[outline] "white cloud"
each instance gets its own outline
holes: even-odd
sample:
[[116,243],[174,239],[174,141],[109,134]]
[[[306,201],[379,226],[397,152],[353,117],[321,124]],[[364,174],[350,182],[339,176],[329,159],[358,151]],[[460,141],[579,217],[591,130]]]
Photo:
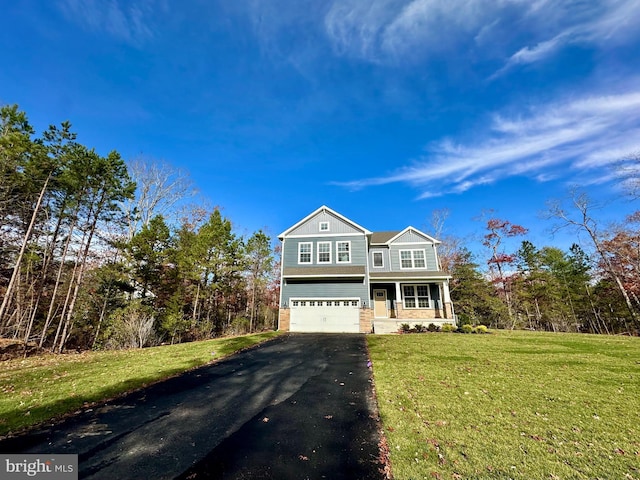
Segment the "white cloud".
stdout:
[[559,169],[567,176],[589,172],[594,173],[611,169],[610,164],[631,152],[640,150],[640,120],[636,114],[640,109],[640,89],[617,94],[586,97],[535,108],[518,117],[509,118],[504,115],[494,115],[490,127],[480,137],[465,143],[445,139],[428,146],[426,154],[412,164],[386,176],[341,183],[345,187],[356,189],[393,183],[406,183],[423,190],[421,198],[433,197],[441,193],[460,193],[478,185],[492,183],[501,179],[517,175],[528,175],[540,181],[557,178]]
[[57,4],[68,19],[80,25],[88,31],[103,32],[128,43],[137,44],[153,36],[153,32],[150,23],[151,13],[163,6],[153,0],[133,1],[103,0],[62,0]]
[[557,1],[496,0],[489,2],[482,0],[372,0],[364,2],[360,0],[336,0],[329,4],[324,20],[325,34],[337,54],[377,63],[395,63],[434,57],[445,57],[453,51],[456,58],[469,55],[474,61],[493,60],[507,52],[512,53],[503,67],[493,77],[498,76],[517,66],[539,62],[551,57],[566,46],[574,44],[594,46],[600,48],[616,42],[628,42],[638,36],[637,26],[640,22],[640,3],[636,0],[596,0],[587,2]]
[[640,21],[640,3],[636,0],[604,0],[572,5],[573,9],[566,12],[567,16],[558,18],[557,14],[559,10],[557,5],[546,1],[535,4],[529,11],[534,30],[540,30],[543,36],[550,17],[554,20],[555,25],[551,36],[543,37],[548,39],[539,41],[533,46],[526,46],[521,48],[509,58],[503,67],[489,79],[494,79],[518,65],[529,64],[545,60],[555,54],[562,48],[572,44],[596,46],[602,48],[612,43],[625,42],[638,34],[637,26]]

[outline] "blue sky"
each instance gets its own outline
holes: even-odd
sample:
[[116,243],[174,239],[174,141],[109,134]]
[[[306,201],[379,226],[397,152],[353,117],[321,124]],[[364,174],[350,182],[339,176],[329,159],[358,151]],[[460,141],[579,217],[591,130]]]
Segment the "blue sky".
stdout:
[[483,232],[482,216],[488,212],[530,228],[529,238],[539,246],[553,244],[565,247],[572,237],[551,237],[552,222],[538,218],[549,199],[566,197],[570,185],[578,185],[607,206],[596,213],[603,223],[619,219],[638,206],[621,199],[613,162],[640,149],[640,4],[637,0],[567,1],[535,0],[236,0],[232,2],[147,0],[26,0],[5,3],[0,21],[0,104],[19,104],[37,128],[70,119],[81,142],[105,154],[113,148],[129,159],[141,155],[187,169],[208,204],[220,205],[242,234],[265,227],[273,237],[324,203],[370,230],[399,230],[410,224],[430,233],[431,211],[448,208],[447,232],[470,240]]

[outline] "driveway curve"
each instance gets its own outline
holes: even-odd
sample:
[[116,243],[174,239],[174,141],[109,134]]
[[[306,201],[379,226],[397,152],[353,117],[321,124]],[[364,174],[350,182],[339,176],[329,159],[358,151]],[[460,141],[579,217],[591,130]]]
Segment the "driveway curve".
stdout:
[[364,335],[342,335],[288,334],[275,339],[211,365],[202,367],[77,414],[57,424],[0,442],[0,453],[75,453],[79,455],[80,478],[103,479],[195,479],[204,478],[227,479],[251,478],[258,479],[382,479],[382,466],[379,462],[379,427]]

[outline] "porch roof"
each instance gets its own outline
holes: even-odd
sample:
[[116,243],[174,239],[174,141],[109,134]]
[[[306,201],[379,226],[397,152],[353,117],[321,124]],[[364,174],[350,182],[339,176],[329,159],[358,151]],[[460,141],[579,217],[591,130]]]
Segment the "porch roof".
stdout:
[[441,271],[407,271],[405,272],[370,272],[369,277],[371,281],[392,281],[409,280],[422,281],[447,280],[452,277],[445,272]]

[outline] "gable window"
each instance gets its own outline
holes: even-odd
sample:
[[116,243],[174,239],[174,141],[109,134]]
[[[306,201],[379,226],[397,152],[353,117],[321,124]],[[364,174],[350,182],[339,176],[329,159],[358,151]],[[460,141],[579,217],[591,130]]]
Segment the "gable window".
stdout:
[[403,285],[403,296],[404,308],[429,308],[430,304],[429,285]]
[[383,257],[383,253],[381,252],[373,252],[373,267],[376,268],[380,268],[384,267]]
[[298,263],[303,264],[308,264],[312,263],[312,242],[303,242],[298,244]]
[[317,263],[331,263],[331,242],[318,242],[317,247]]
[[336,241],[337,259],[337,263],[351,263],[350,254],[350,241]]
[[324,232],[329,231],[329,222],[328,222],[324,221],[326,222],[320,222],[319,225],[319,231]]
[[400,250],[400,265],[401,269],[413,269],[426,268],[425,251],[423,250]]

